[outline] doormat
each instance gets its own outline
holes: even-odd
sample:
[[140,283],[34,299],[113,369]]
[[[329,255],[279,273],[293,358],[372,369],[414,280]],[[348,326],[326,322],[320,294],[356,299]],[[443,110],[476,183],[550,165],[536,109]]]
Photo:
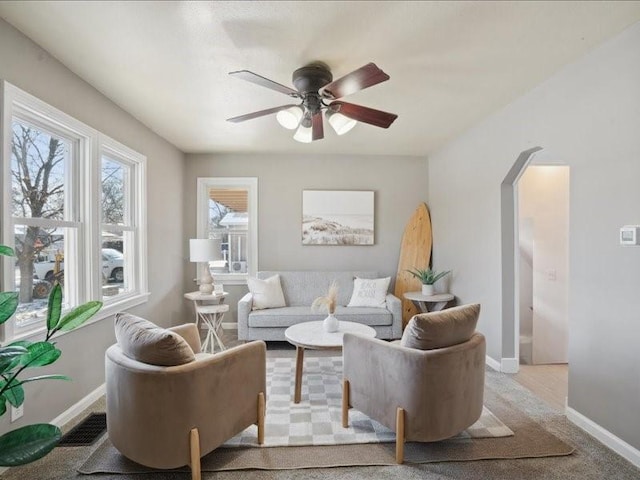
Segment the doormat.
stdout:
[[63,437],[57,446],[60,447],[85,446],[94,444],[106,431],[107,426],[106,421],[106,413],[92,413],[67,433]]

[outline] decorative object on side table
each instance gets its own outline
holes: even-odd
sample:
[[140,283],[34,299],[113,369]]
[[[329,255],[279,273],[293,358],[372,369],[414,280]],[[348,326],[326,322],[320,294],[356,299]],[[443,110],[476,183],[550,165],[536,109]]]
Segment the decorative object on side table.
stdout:
[[451,272],[449,271],[438,272],[430,268],[425,269],[420,269],[406,270],[410,273],[415,277],[421,281],[422,285],[422,294],[428,296],[434,295],[435,293],[434,286],[437,281],[445,276]]
[[312,309],[319,309],[322,307],[326,308],[328,315],[323,322],[323,327],[326,332],[334,332],[338,331],[339,324],[337,319],[334,315],[337,303],[338,289],[336,282],[334,281],[330,286],[326,295],[315,299],[312,304]]
[[[64,375],[52,374],[39,375],[28,378],[18,378],[25,369],[49,365],[55,362],[62,353],[51,340],[57,332],[74,330],[90,318],[103,306],[101,301],[92,301],[79,306],[62,315],[63,290],[57,280],[49,295],[46,317],[46,333],[45,340],[35,342],[23,340],[0,346],[0,417],[8,411],[7,403],[16,408],[22,406],[25,400],[24,384],[30,382],[51,379],[71,380]],[[0,466],[16,466],[30,463],[46,455],[57,445],[61,438],[61,431],[56,425],[41,423],[24,426],[8,432],[0,436]],[[4,323],[12,317],[19,303],[18,292],[0,292],[0,324]],[[14,251],[9,247],[0,244],[0,255],[14,257]]]
[[190,239],[190,261],[193,262],[204,263],[199,281],[199,291],[204,294],[211,294],[213,291],[213,279],[210,272],[209,265],[209,261],[217,260],[220,256],[220,239]]

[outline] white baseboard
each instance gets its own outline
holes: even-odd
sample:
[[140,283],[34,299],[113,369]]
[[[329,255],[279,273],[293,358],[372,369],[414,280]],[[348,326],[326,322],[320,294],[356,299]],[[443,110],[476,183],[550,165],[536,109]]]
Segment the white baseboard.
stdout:
[[487,355],[486,358],[486,364],[491,368],[496,371],[500,372],[500,363],[495,360]]
[[502,358],[500,363],[491,357],[486,356],[486,364],[491,368],[496,371],[504,373],[509,373],[511,374],[519,372],[519,361],[515,358]]
[[67,423],[101,397],[106,391],[106,387],[104,383],[87,395],[51,421],[52,424],[60,427]]
[[517,358],[501,358],[501,367],[500,371],[504,373],[514,374],[519,372],[519,362]]
[[614,451],[640,469],[640,451],[594,422],[590,419],[573,409],[567,406],[565,412],[568,419],[573,423],[594,437],[599,441]]
[[237,322],[222,322],[222,328],[226,330],[236,330],[238,329],[238,325]]

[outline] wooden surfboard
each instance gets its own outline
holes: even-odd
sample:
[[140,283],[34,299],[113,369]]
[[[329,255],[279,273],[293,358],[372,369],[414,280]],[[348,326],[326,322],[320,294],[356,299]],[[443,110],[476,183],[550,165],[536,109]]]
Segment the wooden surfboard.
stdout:
[[404,298],[404,292],[421,291],[421,282],[406,270],[415,268],[424,269],[430,265],[432,246],[432,235],[430,215],[426,204],[421,203],[411,217],[405,228],[402,239],[394,294],[402,301],[403,313],[403,329],[414,314],[419,313],[413,302]]

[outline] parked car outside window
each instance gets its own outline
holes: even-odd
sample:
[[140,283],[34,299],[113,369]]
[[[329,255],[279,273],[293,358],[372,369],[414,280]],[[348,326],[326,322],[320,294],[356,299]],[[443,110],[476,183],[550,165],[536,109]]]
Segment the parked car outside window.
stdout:
[[[102,248],[103,274],[104,278],[111,282],[122,283],[124,280],[123,265],[124,261],[124,257],[122,253],[117,250],[110,248]],[[52,283],[55,278],[55,258],[44,257],[34,263],[34,269],[35,277],[41,280],[45,280]],[[59,271],[61,274],[64,270],[64,261],[59,263]]]
[[124,260],[124,256],[120,251],[110,248],[102,248],[103,273],[104,277],[118,283],[122,283],[124,280],[123,264]]

